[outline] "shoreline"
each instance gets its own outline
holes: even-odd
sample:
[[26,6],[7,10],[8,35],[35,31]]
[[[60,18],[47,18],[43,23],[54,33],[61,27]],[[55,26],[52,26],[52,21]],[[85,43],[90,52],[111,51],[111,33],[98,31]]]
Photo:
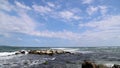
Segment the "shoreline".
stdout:
[[[23,67],[24,68],[24,67],[29,68],[40,68],[38,67],[45,68],[54,68],[52,67],[60,68],[58,67],[67,68],[81,68],[82,64],[83,62],[84,64],[84,60],[90,61],[91,63],[93,62],[97,65],[105,66],[110,67],[108,66],[113,67],[113,65],[117,64],[118,65],[120,64],[119,59],[113,58],[109,59],[111,58],[107,59],[107,56],[109,56],[108,52],[107,54],[105,53],[106,54],[102,53],[98,54],[94,52],[90,53],[89,52],[85,53],[81,52],[76,52],[72,53],[68,51],[64,51],[64,48],[63,50],[57,49],[53,50],[55,49],[38,49],[40,50],[34,49],[36,50],[27,50],[15,51],[13,55],[11,52],[11,55],[7,55],[6,57],[4,56],[0,56],[4,58],[3,60],[1,57],[0,62],[1,63],[3,63],[0,66],[0,67],[5,68],[9,67],[12,68],[19,68]],[[53,55],[49,55],[52,53],[54,53]],[[101,60],[101,56],[102,58],[104,60]],[[113,61],[114,59],[116,62],[116,63]],[[102,56],[103,54],[103,58]],[[118,64],[117,62],[118,60]],[[60,52],[57,52],[58,51]],[[31,52],[33,53],[30,53]],[[109,62],[111,63],[108,63]],[[112,63],[113,62],[115,63]]]

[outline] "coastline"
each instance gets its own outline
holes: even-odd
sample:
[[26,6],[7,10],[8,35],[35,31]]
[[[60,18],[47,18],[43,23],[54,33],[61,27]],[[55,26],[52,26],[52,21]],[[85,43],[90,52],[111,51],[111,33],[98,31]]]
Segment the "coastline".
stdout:
[[[104,65],[108,67],[112,67],[115,64],[119,65],[120,64],[120,60],[119,56],[120,56],[119,54],[120,52],[113,53],[109,52],[104,53],[102,52],[99,53],[91,51],[87,51],[90,49],[86,48],[85,49],[87,50],[82,50],[81,48],[79,52],[79,48],[72,48],[74,49],[70,48],[50,48],[52,49],[61,50],[70,52],[70,53],[54,54],[54,55],[38,54],[30,54],[26,52],[30,50],[20,50],[12,52],[0,52],[0,64],[1,62],[0,67],[3,68],[9,68],[7,67],[12,68],[62,68],[60,67],[65,68],[81,68],[82,64],[85,61],[83,60],[87,60],[93,62],[97,65]],[[23,54],[16,54],[14,53],[18,52],[21,51],[25,51],[25,53]],[[32,48],[35,50],[49,50],[48,48],[44,49],[45,48],[41,49],[36,49]],[[101,48],[96,48],[99,49]]]

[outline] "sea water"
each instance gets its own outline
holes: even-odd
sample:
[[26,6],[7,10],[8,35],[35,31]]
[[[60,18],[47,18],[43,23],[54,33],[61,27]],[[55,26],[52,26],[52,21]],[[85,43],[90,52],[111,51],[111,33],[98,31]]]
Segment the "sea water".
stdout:
[[[53,57],[42,55],[35,55],[23,54],[15,55],[16,51],[24,50],[28,51],[26,50],[33,50],[48,49],[60,49],[66,51],[68,51],[72,53],[80,54],[80,57],[77,57],[81,60],[91,60],[95,62],[96,63],[100,64],[104,64],[108,66],[113,66],[113,64],[120,64],[120,48],[119,46],[115,47],[60,47],[62,48],[58,47],[16,47],[4,46],[0,46],[0,68],[3,68],[11,66],[11,67],[14,66],[29,66],[31,65],[40,64],[48,60],[55,60],[56,58],[54,55]],[[85,56],[81,56],[81,54],[83,55]]]

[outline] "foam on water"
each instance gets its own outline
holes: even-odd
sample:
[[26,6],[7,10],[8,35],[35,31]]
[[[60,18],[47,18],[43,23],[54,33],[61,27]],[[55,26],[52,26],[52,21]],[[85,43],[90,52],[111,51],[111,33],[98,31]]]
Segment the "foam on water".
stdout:
[[14,52],[0,52],[0,57],[13,55],[16,53]]
[[83,51],[78,48],[51,48],[54,49],[59,49],[65,51],[67,51],[73,53],[84,53],[82,54],[90,53],[94,53],[91,51]]
[[[14,52],[0,52],[0,57],[11,56],[12,55],[16,55],[14,54],[19,52],[20,51],[16,51]],[[28,51],[24,50],[20,50],[23,51],[26,53],[24,54],[28,54]]]
[[108,67],[113,67],[114,64],[112,63],[106,63],[105,65]]
[[72,53],[79,52],[79,49],[77,48],[51,48],[53,49],[57,49],[70,52]]

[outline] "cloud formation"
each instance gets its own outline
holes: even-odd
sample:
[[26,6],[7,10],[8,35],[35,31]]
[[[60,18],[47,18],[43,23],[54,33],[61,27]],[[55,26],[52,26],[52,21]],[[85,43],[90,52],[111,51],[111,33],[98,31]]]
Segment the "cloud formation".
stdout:
[[68,20],[75,19],[73,20],[77,20],[81,19],[81,17],[74,14],[73,12],[69,11],[61,11],[60,13],[59,11],[59,16],[64,19]]
[[115,16],[107,16],[102,19],[103,20],[97,21],[92,21],[85,24],[81,24],[78,26],[83,27],[88,27],[93,29],[91,30],[89,29],[88,31],[84,33],[86,36],[87,37],[95,38],[105,40],[117,39],[116,38],[120,39],[119,37],[120,35],[120,25],[119,20],[120,22],[120,16],[118,15]]
[[[78,38],[77,34],[73,33],[69,31],[65,31],[61,32],[63,31],[59,32],[61,31],[56,32],[46,31],[40,31],[34,30],[37,28],[36,23],[35,19],[34,21],[25,11],[22,10],[25,9],[29,10],[32,8],[29,8],[29,7],[22,4],[18,2],[15,2],[17,6],[22,7],[18,10],[20,10],[19,12],[17,11],[18,12],[18,16],[12,16],[8,14],[1,11],[0,14],[1,18],[0,19],[0,25],[1,23],[0,28],[0,34],[4,34],[3,35],[7,33],[9,34],[10,33],[21,33],[25,34],[30,35],[41,37],[57,38],[69,39],[72,39],[70,40]],[[45,7],[45,8],[41,6],[39,6],[33,5],[33,7],[35,10],[40,12],[41,13],[46,13],[50,11],[52,11],[47,7]],[[18,7],[13,6],[16,8]],[[68,13],[69,15],[69,12]]]
[[[67,43],[72,43],[73,45],[77,44],[78,45],[85,45],[83,44],[89,45],[93,45],[91,44],[97,45],[100,41],[101,43],[106,45],[106,43],[115,44],[120,42],[120,25],[119,20],[120,22],[120,16],[119,12],[113,11],[114,10],[119,8],[115,8],[116,6],[113,8],[114,5],[109,5],[102,3],[98,0],[99,1],[89,0],[82,0],[66,2],[67,1],[54,1],[56,2],[50,1],[40,1],[40,3],[35,2],[37,1],[32,1],[32,3],[26,3],[26,1],[11,1],[11,2],[8,0],[1,0],[0,3],[0,37],[5,39],[8,38],[13,39],[13,37],[17,40],[22,42],[26,40],[27,38],[31,37],[33,38],[28,39],[29,41],[32,39],[34,39],[34,41],[41,42],[40,38],[47,40],[47,39],[51,39],[52,42],[54,42],[53,39],[58,40],[66,40],[69,42]],[[25,36],[23,38],[19,37],[19,35]],[[110,42],[114,40],[115,40],[114,43],[112,43]],[[16,38],[15,35],[18,34],[18,37]],[[9,35],[13,35],[14,36],[12,37]],[[61,42],[66,43],[65,41],[63,42],[63,41]],[[37,36],[37,40],[36,38]]]
[[92,0],[82,0],[82,3],[85,4],[90,4],[94,1]]
[[31,8],[21,3],[16,1],[15,4],[19,7],[23,9],[31,10]]

